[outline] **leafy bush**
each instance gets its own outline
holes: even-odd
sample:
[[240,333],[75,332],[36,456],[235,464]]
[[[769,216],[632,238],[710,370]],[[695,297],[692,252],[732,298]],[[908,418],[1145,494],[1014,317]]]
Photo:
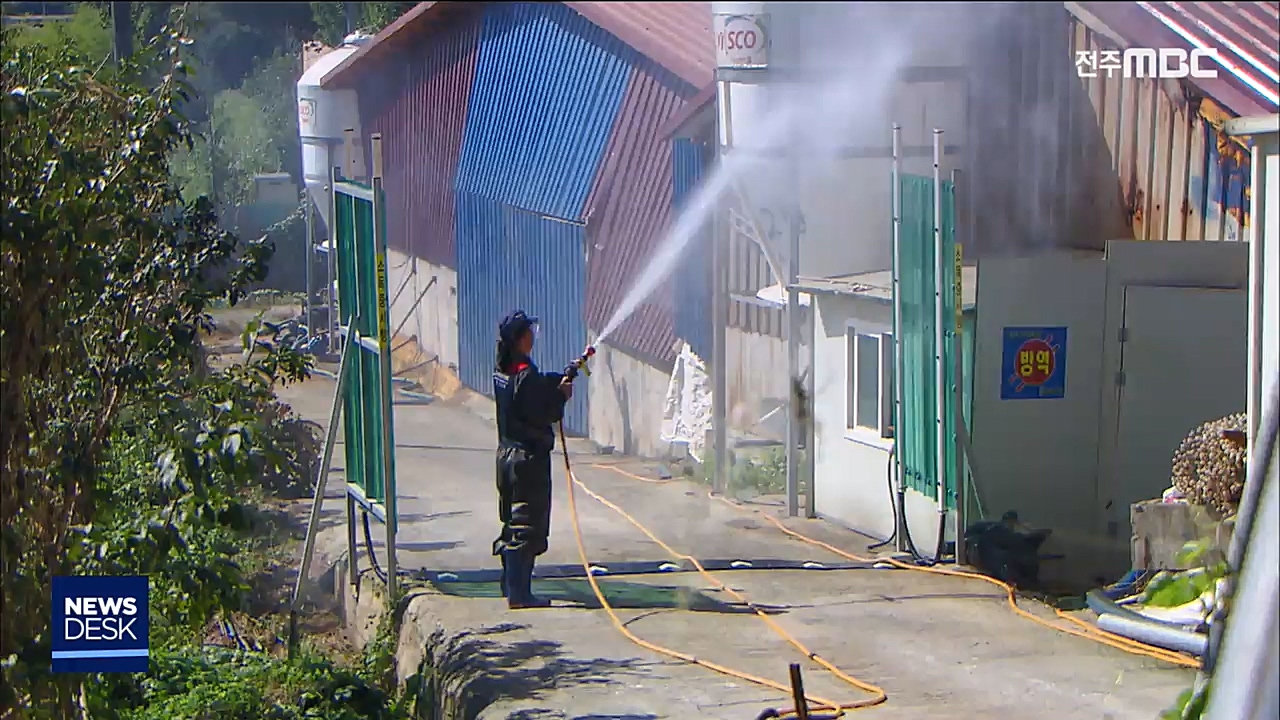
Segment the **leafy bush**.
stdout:
[[261,653],[215,648],[186,647],[154,655],[152,671],[135,692],[123,693],[113,698],[115,720],[171,720],[177,718],[216,718],[223,720],[390,720],[404,716],[391,694],[367,680],[357,668],[344,668],[310,651],[290,662]]
[[11,161],[3,175],[3,229],[0,240],[0,398],[4,412],[0,420],[0,532],[4,581],[0,631],[0,706],[25,708],[28,717],[77,717],[85,677],[50,675],[49,582],[54,574],[135,573],[152,576],[158,641],[162,644],[189,640],[213,615],[239,609],[245,599],[245,577],[236,562],[249,488],[297,483],[313,462],[314,442],[276,403],[273,386],[306,377],[309,361],[274,344],[258,324],[246,330],[243,362],[221,371],[208,368],[200,339],[213,328],[208,309],[217,298],[237,303],[247,287],[263,278],[273,248],[269,242],[242,243],[221,228],[206,198],[184,203],[169,175],[169,157],[194,141],[183,111],[191,96],[183,55],[187,41],[178,18],[174,28],[146,45],[143,55],[160,61],[145,70],[157,83],[140,84],[144,69],[127,64],[108,75],[83,66],[76,48],[4,42],[2,79],[3,152]]

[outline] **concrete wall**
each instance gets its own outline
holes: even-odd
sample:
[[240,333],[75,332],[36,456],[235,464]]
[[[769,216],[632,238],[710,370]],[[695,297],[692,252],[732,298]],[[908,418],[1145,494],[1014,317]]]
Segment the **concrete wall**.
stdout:
[[[886,332],[892,329],[892,306],[887,303],[842,296],[815,294],[817,322],[814,345],[815,391],[814,414],[815,465],[814,474],[816,511],[823,517],[868,535],[882,539],[892,534],[894,527],[893,509],[889,499],[890,452],[893,441],[847,427],[846,414],[848,366],[846,330],[850,322],[869,332]],[[914,490],[906,490],[906,514],[914,543],[920,548],[933,548],[937,542],[937,514],[935,500]]]
[[438,366],[449,369],[456,376],[458,359],[456,273],[453,269],[432,264],[391,249],[388,254],[388,288],[391,299],[390,319],[393,329],[404,324],[398,333],[403,337],[414,337],[428,358],[438,355]]
[[648,457],[667,457],[672,455],[672,448],[661,439],[665,397],[671,373],[630,355],[606,343],[596,345],[597,353],[591,364],[588,431],[590,439],[601,446],[613,446],[617,452]]
[[[667,389],[670,379],[670,369],[658,367],[611,346],[607,342],[597,347],[590,382],[589,438],[596,443],[613,447],[619,452],[647,457],[670,457],[674,449],[660,438]],[[774,416],[775,422],[757,423],[760,417],[790,397],[786,373],[785,342],[773,337],[730,328],[726,332],[728,375],[728,422],[731,434],[749,434],[780,440],[785,428],[785,412]]]

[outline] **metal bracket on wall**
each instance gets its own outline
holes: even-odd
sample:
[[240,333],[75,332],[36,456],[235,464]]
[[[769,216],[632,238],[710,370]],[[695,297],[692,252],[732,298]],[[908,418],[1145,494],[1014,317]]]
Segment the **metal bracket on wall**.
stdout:
[[1128,337],[1128,333],[1126,327],[1119,328],[1117,338],[1118,342],[1123,343],[1127,341]]
[[1116,377],[1115,382],[1117,387],[1123,387],[1125,383],[1125,373],[1122,371],[1116,373]]

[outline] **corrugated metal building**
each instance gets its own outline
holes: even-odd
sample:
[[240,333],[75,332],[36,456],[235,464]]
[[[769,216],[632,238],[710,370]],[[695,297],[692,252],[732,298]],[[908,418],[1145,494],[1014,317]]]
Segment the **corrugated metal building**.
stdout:
[[[961,230],[966,255],[1016,253],[1057,246],[1100,250],[1107,239],[1186,240],[1242,240],[1246,235],[1250,172],[1247,141],[1227,138],[1220,128],[1227,118],[1276,112],[1280,90],[1280,3],[1076,3],[1000,6],[998,22],[989,23],[965,54],[970,79],[964,94],[968,120],[960,165]],[[1174,80],[1127,78],[1102,70],[1082,73],[1076,61],[1080,55],[1128,48],[1215,48],[1219,51],[1218,78]],[[773,282],[763,257],[741,236],[731,244],[730,293],[746,296]],[[769,310],[730,305],[730,326],[774,334],[778,330]],[[690,124],[697,115],[714,116],[715,93],[709,88],[683,110],[675,124]],[[691,320],[688,338],[697,336],[697,318],[709,317],[710,299],[691,296],[681,312]],[[821,27],[820,8],[800,6],[778,6],[773,12],[814,16],[810,22]],[[775,57],[786,51],[775,42]],[[691,135],[673,126],[672,133]]]
[[[701,3],[421,3],[328,75],[323,83],[357,88],[365,128],[383,134],[390,242],[434,263],[457,269],[459,375],[466,385],[488,394],[496,323],[512,307],[523,306],[544,319],[537,355],[544,366],[556,367],[582,351],[590,330],[601,330],[666,229],[672,200],[671,146],[657,131],[711,77],[710,7]],[[611,344],[655,364],[670,363],[674,341],[669,294],[653,298],[609,339]],[[582,388],[566,417],[566,428],[579,435],[587,432],[587,397]]]
[[[1101,249],[1106,239],[1181,240],[1244,240],[1247,223],[1249,164],[1246,144],[1228,139],[1221,131],[1222,122],[1231,116],[1275,112],[1277,94],[1276,3],[1180,4],[1128,2],[1029,5],[1002,23],[1003,42],[974,55],[972,66],[984,68],[983,81],[970,89],[972,147],[968,149],[969,180],[960,187],[966,197],[968,249],[987,243],[992,252],[1047,246]],[[1162,80],[1124,76],[1119,69],[1105,70],[1107,50],[1171,47],[1220,49],[1219,79]],[[1202,31],[1194,15],[1214,16],[1252,35],[1238,43],[1225,43]],[[1251,65],[1233,52],[1246,43],[1257,52]],[[1169,14],[1197,32],[1175,32]],[[1270,15],[1270,29],[1252,19]]]

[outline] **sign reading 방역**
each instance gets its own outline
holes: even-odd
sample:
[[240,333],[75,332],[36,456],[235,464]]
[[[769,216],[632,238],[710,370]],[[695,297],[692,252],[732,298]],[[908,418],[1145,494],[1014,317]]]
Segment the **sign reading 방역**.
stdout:
[[55,576],[52,580],[52,596],[53,604],[52,673],[76,672],[109,673],[147,672],[149,663],[149,591],[148,578],[144,576]]
[[1065,396],[1067,333],[1067,327],[1004,327],[1003,332],[1003,342],[1001,400],[1061,398]]

